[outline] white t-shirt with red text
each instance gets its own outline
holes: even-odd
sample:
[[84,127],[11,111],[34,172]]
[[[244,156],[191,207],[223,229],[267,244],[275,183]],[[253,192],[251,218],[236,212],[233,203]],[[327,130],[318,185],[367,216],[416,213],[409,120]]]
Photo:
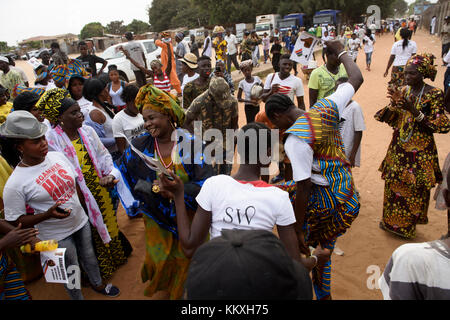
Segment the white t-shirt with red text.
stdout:
[[196,199],[197,202],[201,208],[212,213],[212,219],[210,231],[210,239],[220,236],[223,229],[264,230],[272,232],[274,225],[287,226],[296,222],[294,211],[287,192],[261,181],[251,182],[240,182],[227,175],[218,175],[209,178],[205,181]]
[[288,95],[294,103],[294,97],[299,97],[304,96],[304,89],[303,84],[301,79],[291,74],[290,76],[282,80],[280,78],[278,72],[274,74],[269,74],[266,79],[265,86],[264,84],[264,89],[270,90],[273,85],[279,84],[279,89],[276,93]]
[[63,240],[82,228],[88,221],[88,217],[81,206],[76,189],[76,181],[77,175],[71,164],[62,153],[56,152],[49,152],[44,160],[41,164],[29,167],[23,167],[17,166],[6,183],[4,190],[3,196],[5,211],[5,219],[8,221],[15,221],[21,216],[26,214],[26,205],[28,204],[38,214],[45,212],[58,201],[62,203],[59,207],[63,209],[72,209],[71,213],[67,218],[61,219],[51,218],[40,223],[36,226],[39,231],[38,239],[47,240],[53,239],[58,241]]

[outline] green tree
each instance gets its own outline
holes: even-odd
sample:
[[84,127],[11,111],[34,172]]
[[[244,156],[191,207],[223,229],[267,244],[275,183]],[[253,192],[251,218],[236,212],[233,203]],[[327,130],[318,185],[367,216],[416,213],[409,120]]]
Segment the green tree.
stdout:
[[143,21],[135,19],[133,19],[133,21],[129,24],[128,24],[126,28],[128,32],[129,30],[135,34],[140,34],[151,31],[150,30],[150,25],[147,23]]
[[1,41],[0,42],[0,52],[7,52],[9,49],[8,44],[7,46],[7,42]]
[[82,29],[80,33],[80,37],[81,39],[85,39],[95,37],[99,37],[103,36],[104,32],[104,27],[98,22],[93,22],[85,25]]
[[127,30],[127,26],[124,25],[124,21],[122,20],[120,21],[112,21],[106,26],[105,31],[110,34],[119,35],[120,35],[124,34]]

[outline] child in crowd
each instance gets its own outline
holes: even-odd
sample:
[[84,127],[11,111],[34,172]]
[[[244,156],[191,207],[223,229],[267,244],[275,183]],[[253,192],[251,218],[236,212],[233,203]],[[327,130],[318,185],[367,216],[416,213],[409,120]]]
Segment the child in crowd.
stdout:
[[[240,70],[244,73],[245,79],[241,80],[239,84],[238,95],[238,102],[245,102],[245,112],[246,116],[247,124],[255,121],[255,117],[259,110],[259,101],[251,97],[251,93],[252,87],[255,85],[263,86],[261,79],[257,76],[252,76],[253,65],[251,60],[247,60],[240,63]],[[242,95],[243,91],[245,94],[245,99],[242,99]]]
[[275,72],[279,72],[280,71],[280,67],[279,65],[281,54],[282,46],[280,45],[280,41],[279,37],[275,37],[274,39],[274,43],[271,48],[270,51],[270,52],[272,55],[272,65]]
[[114,116],[112,127],[116,143],[120,154],[123,154],[123,152],[127,146],[126,140],[123,135],[130,141],[144,132],[144,122],[142,114],[140,113],[135,104],[135,99],[139,91],[138,87],[134,85],[128,85],[123,90],[121,98],[126,104],[126,107]]
[[108,90],[112,100],[112,104],[113,104],[116,110],[114,111],[118,112],[122,110],[126,107],[126,103],[122,100],[121,96],[125,87],[127,84],[126,82],[120,79],[120,77],[117,66],[113,65],[109,67],[108,77],[110,81],[108,85]]
[[171,92],[170,91],[172,87],[170,80],[166,73],[162,70],[163,65],[162,64],[159,60],[153,60],[150,64],[153,81],[153,85],[157,88],[164,91],[169,92]]

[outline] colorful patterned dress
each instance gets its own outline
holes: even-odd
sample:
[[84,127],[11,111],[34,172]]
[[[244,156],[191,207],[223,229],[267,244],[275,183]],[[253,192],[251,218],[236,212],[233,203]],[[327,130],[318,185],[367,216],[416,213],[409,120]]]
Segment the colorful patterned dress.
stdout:
[[[346,157],[342,140],[339,130],[339,114],[337,105],[333,101],[326,99],[321,99],[306,113],[297,119],[293,126],[287,130],[285,134],[293,134],[308,143],[314,152],[314,159],[320,165],[320,173],[329,181],[329,186],[325,187],[313,184],[309,201],[307,207],[303,228],[307,245],[315,247],[320,244],[325,248],[334,249],[336,239],[345,233],[359,213],[360,205],[355,190],[354,183],[350,169],[350,165]],[[331,277],[331,260],[329,260],[322,269],[317,267],[313,269],[313,283],[316,296],[318,300],[331,299],[330,287]],[[291,194],[291,202],[295,205],[296,185],[295,181],[289,181],[278,186]]]
[[[158,291],[167,291],[170,295],[170,299],[181,299],[190,261],[183,253],[178,237],[175,207],[174,203],[151,191],[153,182],[157,177],[155,171],[149,169],[137,155],[128,147],[121,158],[117,162],[117,167],[121,172],[125,182],[130,189],[136,199],[140,200],[140,205],[134,213],[127,210],[127,214],[132,215],[143,213],[146,237],[146,250],[144,264],[141,271],[142,282],[149,282],[144,292],[145,295],[150,297]],[[195,213],[197,206],[195,198],[204,182],[208,177],[212,176],[212,167],[204,162],[202,151],[198,152],[186,150],[179,147],[182,141],[191,141],[193,146],[194,137],[178,128],[179,139],[177,149],[172,158],[174,163],[171,167],[184,183],[186,208],[189,215]],[[148,133],[133,140],[134,146],[148,156],[154,157],[156,153],[153,138]],[[148,193],[144,194],[135,190],[136,183],[144,181],[148,184]],[[164,163],[169,163],[171,159],[164,159]]]
[[108,280],[119,267],[127,262],[127,258],[131,253],[132,249],[130,244],[126,237],[119,231],[116,213],[113,207],[112,199],[108,190],[99,184],[99,178],[86,149],[80,138],[71,142],[76,151],[77,155],[84,178],[88,187],[95,199],[102,213],[103,219],[107,227],[111,240],[108,244],[104,244],[95,228],[91,227],[95,253],[97,257],[102,279]]
[[405,85],[405,79],[404,72],[405,66],[393,66],[391,72],[391,79],[388,83],[388,89],[397,89]]
[[[433,135],[435,133],[446,133],[450,131],[450,122],[445,114],[443,106],[443,93],[441,89],[434,88],[418,99],[415,107],[425,115],[424,120],[420,122],[416,121],[411,113],[394,107],[387,107],[381,110],[375,115],[375,119],[386,123],[394,129],[392,140],[385,157],[379,169],[385,182],[383,210],[383,219],[379,226],[385,230],[407,239],[413,239],[416,235],[416,224],[426,224],[428,220],[427,214],[430,197],[430,190],[438,183],[442,182],[442,174],[439,166],[437,150]],[[387,113],[388,109],[392,113]]]

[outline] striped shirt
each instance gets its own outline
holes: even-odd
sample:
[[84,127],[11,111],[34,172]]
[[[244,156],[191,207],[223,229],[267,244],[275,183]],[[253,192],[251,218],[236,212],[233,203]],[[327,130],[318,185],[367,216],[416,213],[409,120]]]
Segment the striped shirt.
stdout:
[[164,78],[164,80],[159,80],[157,75],[154,76],[154,86],[161,90],[168,92],[170,92],[171,88],[171,85],[170,80],[166,74],[167,73],[163,72]]
[[450,300],[450,249],[444,241],[438,240],[430,242],[405,244],[395,250],[386,267],[382,276],[379,281],[381,291],[385,300]]

